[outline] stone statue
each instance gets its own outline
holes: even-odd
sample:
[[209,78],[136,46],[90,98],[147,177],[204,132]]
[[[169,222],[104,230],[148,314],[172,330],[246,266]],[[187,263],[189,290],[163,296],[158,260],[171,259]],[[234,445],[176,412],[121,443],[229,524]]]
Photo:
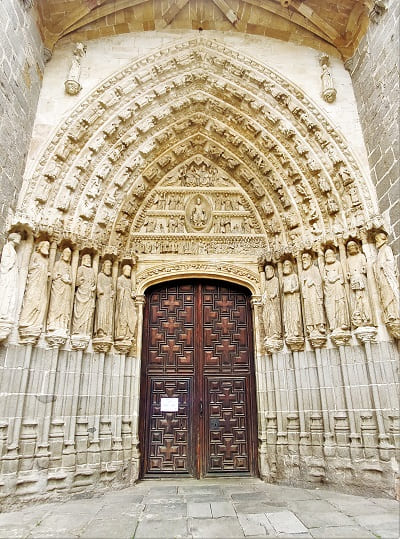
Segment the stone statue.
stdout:
[[282,283],[283,295],[283,317],[285,336],[286,341],[293,339],[297,339],[302,338],[303,334],[299,282],[298,277],[293,268],[293,264],[290,259],[283,262],[283,279]]
[[94,271],[91,265],[91,257],[88,253],[82,256],[82,265],[78,268],[76,284],[77,287],[75,297],[73,319],[72,330],[72,334],[90,336],[91,332],[91,326],[94,309],[95,299],[96,281]]
[[360,250],[359,245],[352,240],[347,243],[347,277],[352,292],[351,297],[351,322],[356,327],[372,325],[372,318],[367,283],[367,264],[365,256]]
[[71,95],[75,95],[79,93],[81,89],[80,81],[81,65],[81,58],[85,55],[86,51],[86,46],[81,43],[77,43],[73,52],[73,56],[69,73],[67,79],[64,84],[66,93]]
[[325,253],[325,266],[323,274],[325,305],[330,331],[333,332],[340,330],[344,331],[349,329],[350,324],[347,300],[344,284],[344,278],[340,262],[337,261],[334,250],[328,248]]
[[120,341],[128,343],[132,343],[134,339],[137,321],[136,310],[132,288],[131,275],[132,269],[129,264],[125,264],[122,269],[122,274],[117,281],[117,293],[115,319],[115,339],[116,343]]
[[35,252],[32,254],[29,266],[27,282],[19,324],[20,332],[21,336],[32,335],[38,337],[43,327],[44,317],[47,305],[48,268],[49,248],[50,246],[48,241],[41,241],[38,245]]
[[112,262],[108,259],[104,261],[102,271],[99,273],[97,283],[97,298],[95,324],[95,334],[96,338],[111,337],[112,335],[113,323],[113,304],[114,292],[111,274],[112,272]]
[[313,264],[311,255],[308,253],[303,253],[302,257],[301,288],[304,304],[304,315],[307,334],[312,338],[318,337],[326,334],[324,309],[323,304],[323,298],[322,279],[318,268]]
[[67,247],[63,250],[60,260],[55,263],[53,271],[52,280],[50,302],[47,326],[48,331],[64,330],[67,331],[68,327],[70,314],[71,290],[72,279],[71,270],[71,249]]
[[263,319],[266,339],[273,339],[278,340],[282,338],[281,313],[280,301],[279,284],[278,278],[276,277],[274,267],[268,263],[265,268],[266,280],[265,291],[263,295]]
[[11,233],[3,249],[0,265],[0,341],[4,340],[9,333],[16,317],[16,306],[18,294],[18,279],[19,271],[17,263],[17,254],[15,248],[21,242],[21,236],[17,233]]
[[195,206],[194,207],[191,213],[191,218],[190,216],[191,221],[196,228],[198,228],[204,226],[207,220],[206,212],[203,207],[200,197],[197,197]]
[[383,316],[384,320],[394,334],[394,328],[396,328],[396,336],[400,337],[400,306],[399,287],[398,274],[394,257],[391,247],[387,243],[387,235],[383,232],[378,232],[375,236],[375,242],[378,252],[374,267],[375,276],[378,287],[381,304],[383,311]]

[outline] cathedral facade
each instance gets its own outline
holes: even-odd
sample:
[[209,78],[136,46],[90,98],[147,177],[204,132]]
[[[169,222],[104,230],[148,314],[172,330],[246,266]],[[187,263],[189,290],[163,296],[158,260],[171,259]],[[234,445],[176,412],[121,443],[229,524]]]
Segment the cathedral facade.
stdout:
[[[0,358],[1,362],[0,483],[4,496],[28,498],[127,485],[143,477],[258,476],[269,482],[320,483],[395,493],[398,475],[396,456],[400,443],[397,372],[400,319],[394,203],[379,193],[390,167],[378,179],[360,105],[358,83],[350,75],[371,26],[393,15],[391,3],[343,1],[340,17],[327,2],[326,13],[314,1],[144,1],[92,3],[75,0],[66,12],[62,3],[52,0],[37,6],[20,1],[20,17],[36,19],[41,55],[46,58],[23,177],[16,183],[17,203],[6,192],[0,279]],[[35,88],[30,63],[25,75]],[[382,152],[386,132],[382,125]]]

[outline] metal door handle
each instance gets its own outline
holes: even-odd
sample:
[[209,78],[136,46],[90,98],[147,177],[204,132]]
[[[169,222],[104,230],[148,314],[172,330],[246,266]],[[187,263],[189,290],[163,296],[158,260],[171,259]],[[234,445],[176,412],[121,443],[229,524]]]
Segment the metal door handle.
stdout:
[[201,400],[199,403],[199,415],[202,416],[203,414],[203,403]]

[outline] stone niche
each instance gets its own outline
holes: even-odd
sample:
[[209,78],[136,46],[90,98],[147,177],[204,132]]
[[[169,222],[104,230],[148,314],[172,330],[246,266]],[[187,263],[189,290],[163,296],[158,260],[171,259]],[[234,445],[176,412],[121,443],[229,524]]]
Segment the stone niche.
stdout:
[[10,499],[129,485],[139,478],[141,434],[138,429],[143,312],[148,287],[161,281],[190,277],[212,278],[242,284],[252,293],[258,420],[258,459],[260,474],[266,481],[321,482],[393,493],[396,475],[395,454],[399,447],[399,421],[395,375],[398,355],[394,341],[399,335],[396,271],[383,220],[376,212],[375,196],[349,145],[316,103],[279,73],[215,40],[195,37],[133,61],[85,96],[53,135],[38,157],[15,216],[1,261],[1,294],[6,300],[0,316],[1,400],[0,444],[2,492]]

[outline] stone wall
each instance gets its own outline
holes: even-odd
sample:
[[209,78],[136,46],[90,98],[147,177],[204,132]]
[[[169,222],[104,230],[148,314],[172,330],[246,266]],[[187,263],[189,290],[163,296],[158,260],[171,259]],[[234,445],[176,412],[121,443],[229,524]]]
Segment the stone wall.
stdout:
[[5,0],[0,3],[0,19],[2,23],[2,31],[0,35],[0,160],[1,164],[0,173],[0,248],[3,244],[7,218],[10,211],[14,210],[20,189],[34,121],[38,99],[41,87],[44,66],[42,53],[43,47],[41,37],[36,26],[34,9],[25,8],[22,0]]
[[398,109],[399,97],[399,30],[400,4],[395,0],[387,1],[388,9],[371,23],[367,34],[361,43],[349,66],[356,96],[358,108],[367,148],[372,178],[376,187],[380,210],[392,227],[393,247],[397,255],[400,251],[400,219],[399,146]]

